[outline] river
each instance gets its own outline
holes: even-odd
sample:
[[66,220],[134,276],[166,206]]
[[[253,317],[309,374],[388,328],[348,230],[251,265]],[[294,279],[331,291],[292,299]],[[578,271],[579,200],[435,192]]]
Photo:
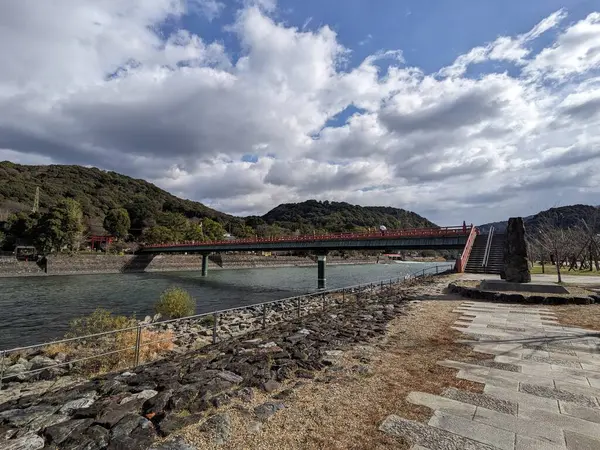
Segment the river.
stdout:
[[[234,270],[214,270],[204,279],[199,272],[176,272],[35,277],[13,278],[0,278],[0,350],[44,342],[62,337],[68,329],[69,321],[74,318],[86,315],[101,307],[118,314],[133,315],[141,319],[153,312],[153,306],[164,289],[174,286],[186,289],[196,301],[196,314],[268,301],[316,291],[316,267],[287,268],[240,269]],[[327,266],[327,288],[335,288],[405,276],[442,263],[395,263],[391,264],[349,265]]]

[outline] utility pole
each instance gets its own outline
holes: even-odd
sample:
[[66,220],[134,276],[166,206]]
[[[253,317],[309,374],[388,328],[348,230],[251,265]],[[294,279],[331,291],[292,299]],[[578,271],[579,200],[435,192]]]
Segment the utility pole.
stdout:
[[36,190],[34,202],[32,212],[35,213],[39,211],[39,204],[40,190],[39,186],[35,188],[37,189]]

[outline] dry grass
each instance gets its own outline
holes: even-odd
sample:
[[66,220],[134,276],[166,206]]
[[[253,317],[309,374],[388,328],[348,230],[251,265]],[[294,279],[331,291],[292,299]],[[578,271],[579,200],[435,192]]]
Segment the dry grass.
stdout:
[[[82,343],[78,341],[49,345],[43,350],[48,357],[54,357],[59,353],[67,354],[67,360],[71,361],[120,350],[119,352],[104,356],[87,360],[77,364],[78,369],[85,375],[94,375],[132,366],[135,356],[136,330],[129,330],[98,338],[94,338]],[[141,330],[141,344],[139,358],[140,363],[151,361],[156,359],[163,354],[173,349],[174,335],[172,331],[159,331]]]
[[549,307],[551,312],[555,313],[557,318],[562,325],[567,325],[585,328],[593,330],[600,331],[600,304],[594,304],[590,305],[558,305]]
[[[481,393],[483,386],[469,381],[456,379],[454,370],[439,366],[435,362],[446,359],[484,359],[485,355],[474,353],[470,347],[453,342],[461,334],[449,329],[459,315],[452,312],[458,301],[434,300],[415,304],[409,315],[399,317],[391,323],[385,340],[369,346],[360,346],[345,352],[341,365],[345,369],[340,371],[328,371],[295,390],[293,397],[284,401],[286,408],[275,415],[259,431],[248,429],[257,424],[251,417],[252,407],[268,399],[260,393],[251,405],[234,404],[230,409],[233,430],[231,440],[219,448],[234,449],[404,449],[410,446],[378,431],[378,426],[390,414],[397,414],[413,420],[426,421],[432,415],[429,409],[407,403],[406,396],[412,391],[439,393],[449,386]],[[201,448],[213,448],[206,435],[193,426],[182,432],[187,440]],[[371,367],[372,375],[362,375],[353,370],[361,359]]]

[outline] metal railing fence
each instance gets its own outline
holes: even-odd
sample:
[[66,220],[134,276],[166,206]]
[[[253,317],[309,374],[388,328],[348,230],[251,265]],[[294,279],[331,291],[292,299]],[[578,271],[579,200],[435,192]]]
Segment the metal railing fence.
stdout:
[[[377,288],[383,289],[405,281],[432,275],[446,274],[454,271],[454,263],[449,263],[423,269],[406,276],[326,290],[255,304],[219,310],[180,318],[148,323],[141,322],[137,325],[121,329],[4,350],[0,351],[0,391],[5,379],[28,378],[50,369],[74,368],[79,364],[94,360],[105,359],[128,352],[127,359],[130,363],[118,364],[113,370],[137,367],[142,361],[144,348],[159,347],[163,343],[173,343],[190,336],[206,345],[261,329],[284,321],[297,319],[324,310],[333,300],[338,306],[347,303],[354,295],[354,300],[360,301],[362,295],[368,296],[373,295]],[[72,345],[84,351],[82,356],[54,364],[35,368],[7,375],[6,371],[11,356],[42,356],[42,349],[52,347],[59,348],[66,345]],[[239,332],[219,334],[219,325],[231,326],[236,319],[236,323],[240,328]],[[182,333],[173,333],[175,323],[187,326]],[[86,355],[84,350],[106,349],[115,349]],[[160,348],[153,353],[161,354],[169,352]],[[159,359],[149,357],[147,362]],[[243,331],[240,324],[247,324]],[[161,333],[167,337],[160,339]],[[288,312],[291,317],[284,318]],[[195,346],[191,344],[188,348]]]

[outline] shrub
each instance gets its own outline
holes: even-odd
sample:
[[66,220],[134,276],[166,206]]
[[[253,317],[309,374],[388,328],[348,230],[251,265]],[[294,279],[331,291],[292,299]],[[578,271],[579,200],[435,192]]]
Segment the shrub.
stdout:
[[195,302],[188,292],[180,288],[170,288],[163,292],[159,300],[155,306],[155,311],[165,317],[172,318],[180,318],[193,315],[195,311]]
[[75,319],[70,322],[70,328],[68,333],[64,336],[69,338],[82,336],[133,327],[137,325],[135,318],[129,318],[125,316],[118,316],[114,315],[108,310],[102,308],[98,308],[93,313],[88,316]]

